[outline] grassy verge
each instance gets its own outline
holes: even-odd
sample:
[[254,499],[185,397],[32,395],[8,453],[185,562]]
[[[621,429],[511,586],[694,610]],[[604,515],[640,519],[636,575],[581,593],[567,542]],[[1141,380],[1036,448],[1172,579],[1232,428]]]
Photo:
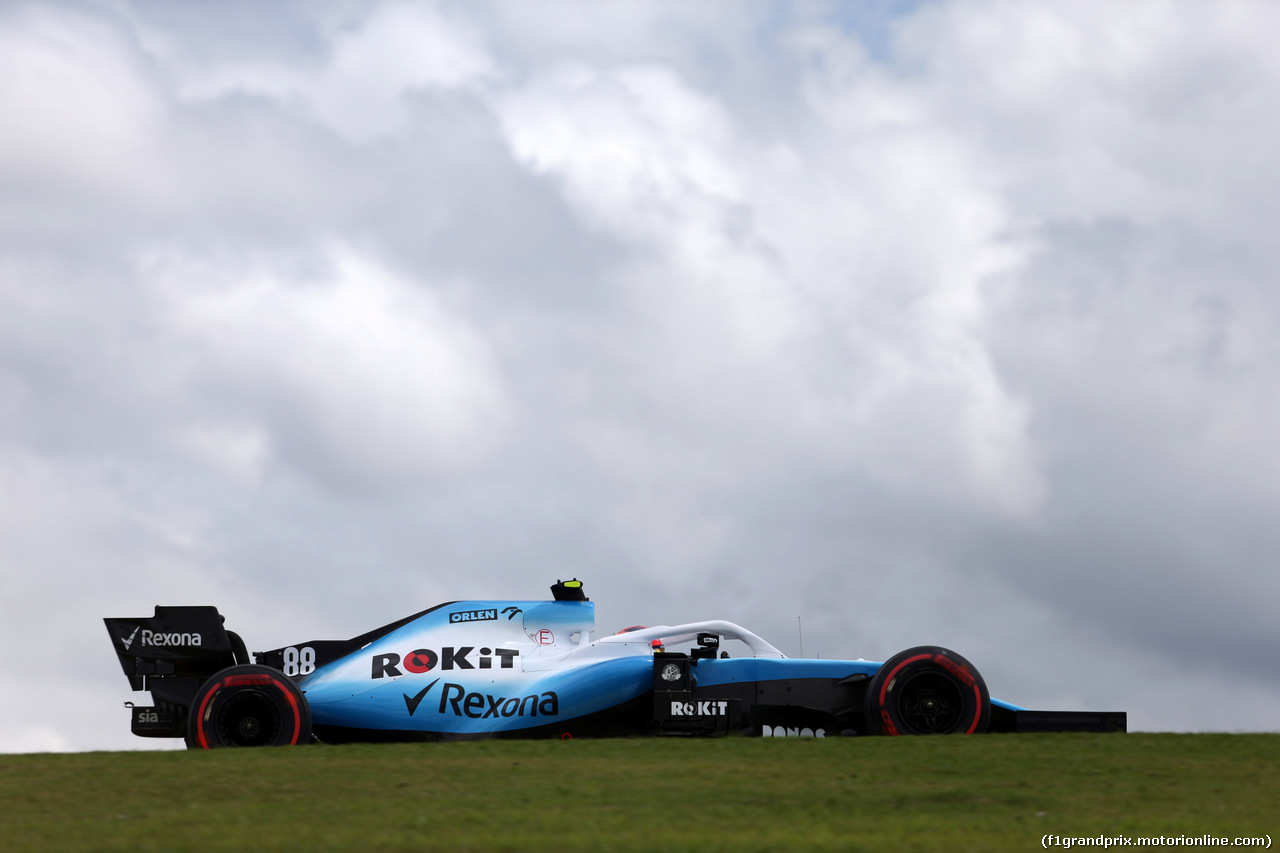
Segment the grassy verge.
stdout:
[[308,747],[292,749],[0,756],[0,846],[7,850],[290,850],[311,849],[576,851],[935,850],[1027,850],[1040,847],[1042,836],[1256,836],[1276,833],[1280,798],[1280,735],[1192,735],[1128,734],[790,740],[731,738],[712,740],[657,739]]

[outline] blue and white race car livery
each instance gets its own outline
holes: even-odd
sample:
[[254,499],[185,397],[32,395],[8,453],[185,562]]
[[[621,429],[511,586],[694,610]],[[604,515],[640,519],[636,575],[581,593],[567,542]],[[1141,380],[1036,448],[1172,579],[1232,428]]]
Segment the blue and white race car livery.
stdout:
[[[672,626],[634,627],[593,640],[594,607],[577,579],[553,584],[551,601],[459,601],[438,605],[349,640],[314,640],[251,655],[214,607],[156,607],[153,617],[105,619],[119,660],[134,690],[151,691],[153,706],[131,706],[133,733],[148,737],[183,737],[191,748],[330,742],[651,735],[709,735],[810,736],[1051,731],[1125,731],[1124,712],[1032,711],[992,698],[976,668],[957,653],[931,645],[909,649],[885,661],[789,659],[761,637],[731,622],[714,620]],[[726,641],[746,649],[731,658]]]

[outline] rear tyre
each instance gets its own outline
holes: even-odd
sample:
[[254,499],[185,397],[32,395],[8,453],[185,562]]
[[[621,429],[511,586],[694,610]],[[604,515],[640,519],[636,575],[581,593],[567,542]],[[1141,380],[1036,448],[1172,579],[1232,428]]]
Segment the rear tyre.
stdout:
[[870,733],[888,735],[974,733],[986,732],[990,716],[990,698],[985,682],[975,667],[955,652],[936,646],[920,646],[903,651],[886,661],[869,683],[866,698],[866,720]]
[[227,747],[282,746],[307,743],[311,736],[311,713],[306,699],[293,681],[276,669],[258,665],[236,665],[223,670],[206,681],[197,692],[190,708],[186,741],[189,748],[200,749]]

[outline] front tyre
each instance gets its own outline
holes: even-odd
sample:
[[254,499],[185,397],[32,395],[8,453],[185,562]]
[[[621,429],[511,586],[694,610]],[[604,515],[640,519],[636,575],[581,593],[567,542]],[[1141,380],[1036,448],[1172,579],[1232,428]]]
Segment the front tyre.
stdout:
[[293,681],[277,670],[266,666],[248,664],[229,667],[211,677],[197,692],[190,708],[186,742],[191,749],[295,745],[309,742],[311,734],[311,713],[306,699]]
[[940,647],[920,646],[900,652],[884,663],[869,683],[866,698],[866,719],[870,733],[892,735],[921,734],[981,733],[986,731],[990,715],[990,698],[985,682],[975,667],[957,653]]

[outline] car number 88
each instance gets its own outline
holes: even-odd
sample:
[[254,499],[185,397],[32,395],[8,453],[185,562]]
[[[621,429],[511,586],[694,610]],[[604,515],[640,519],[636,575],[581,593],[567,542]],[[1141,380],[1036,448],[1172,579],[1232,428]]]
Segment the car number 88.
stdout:
[[303,648],[288,647],[283,650],[283,673],[288,676],[297,676],[311,674],[315,669],[315,650],[311,647],[301,647]]

